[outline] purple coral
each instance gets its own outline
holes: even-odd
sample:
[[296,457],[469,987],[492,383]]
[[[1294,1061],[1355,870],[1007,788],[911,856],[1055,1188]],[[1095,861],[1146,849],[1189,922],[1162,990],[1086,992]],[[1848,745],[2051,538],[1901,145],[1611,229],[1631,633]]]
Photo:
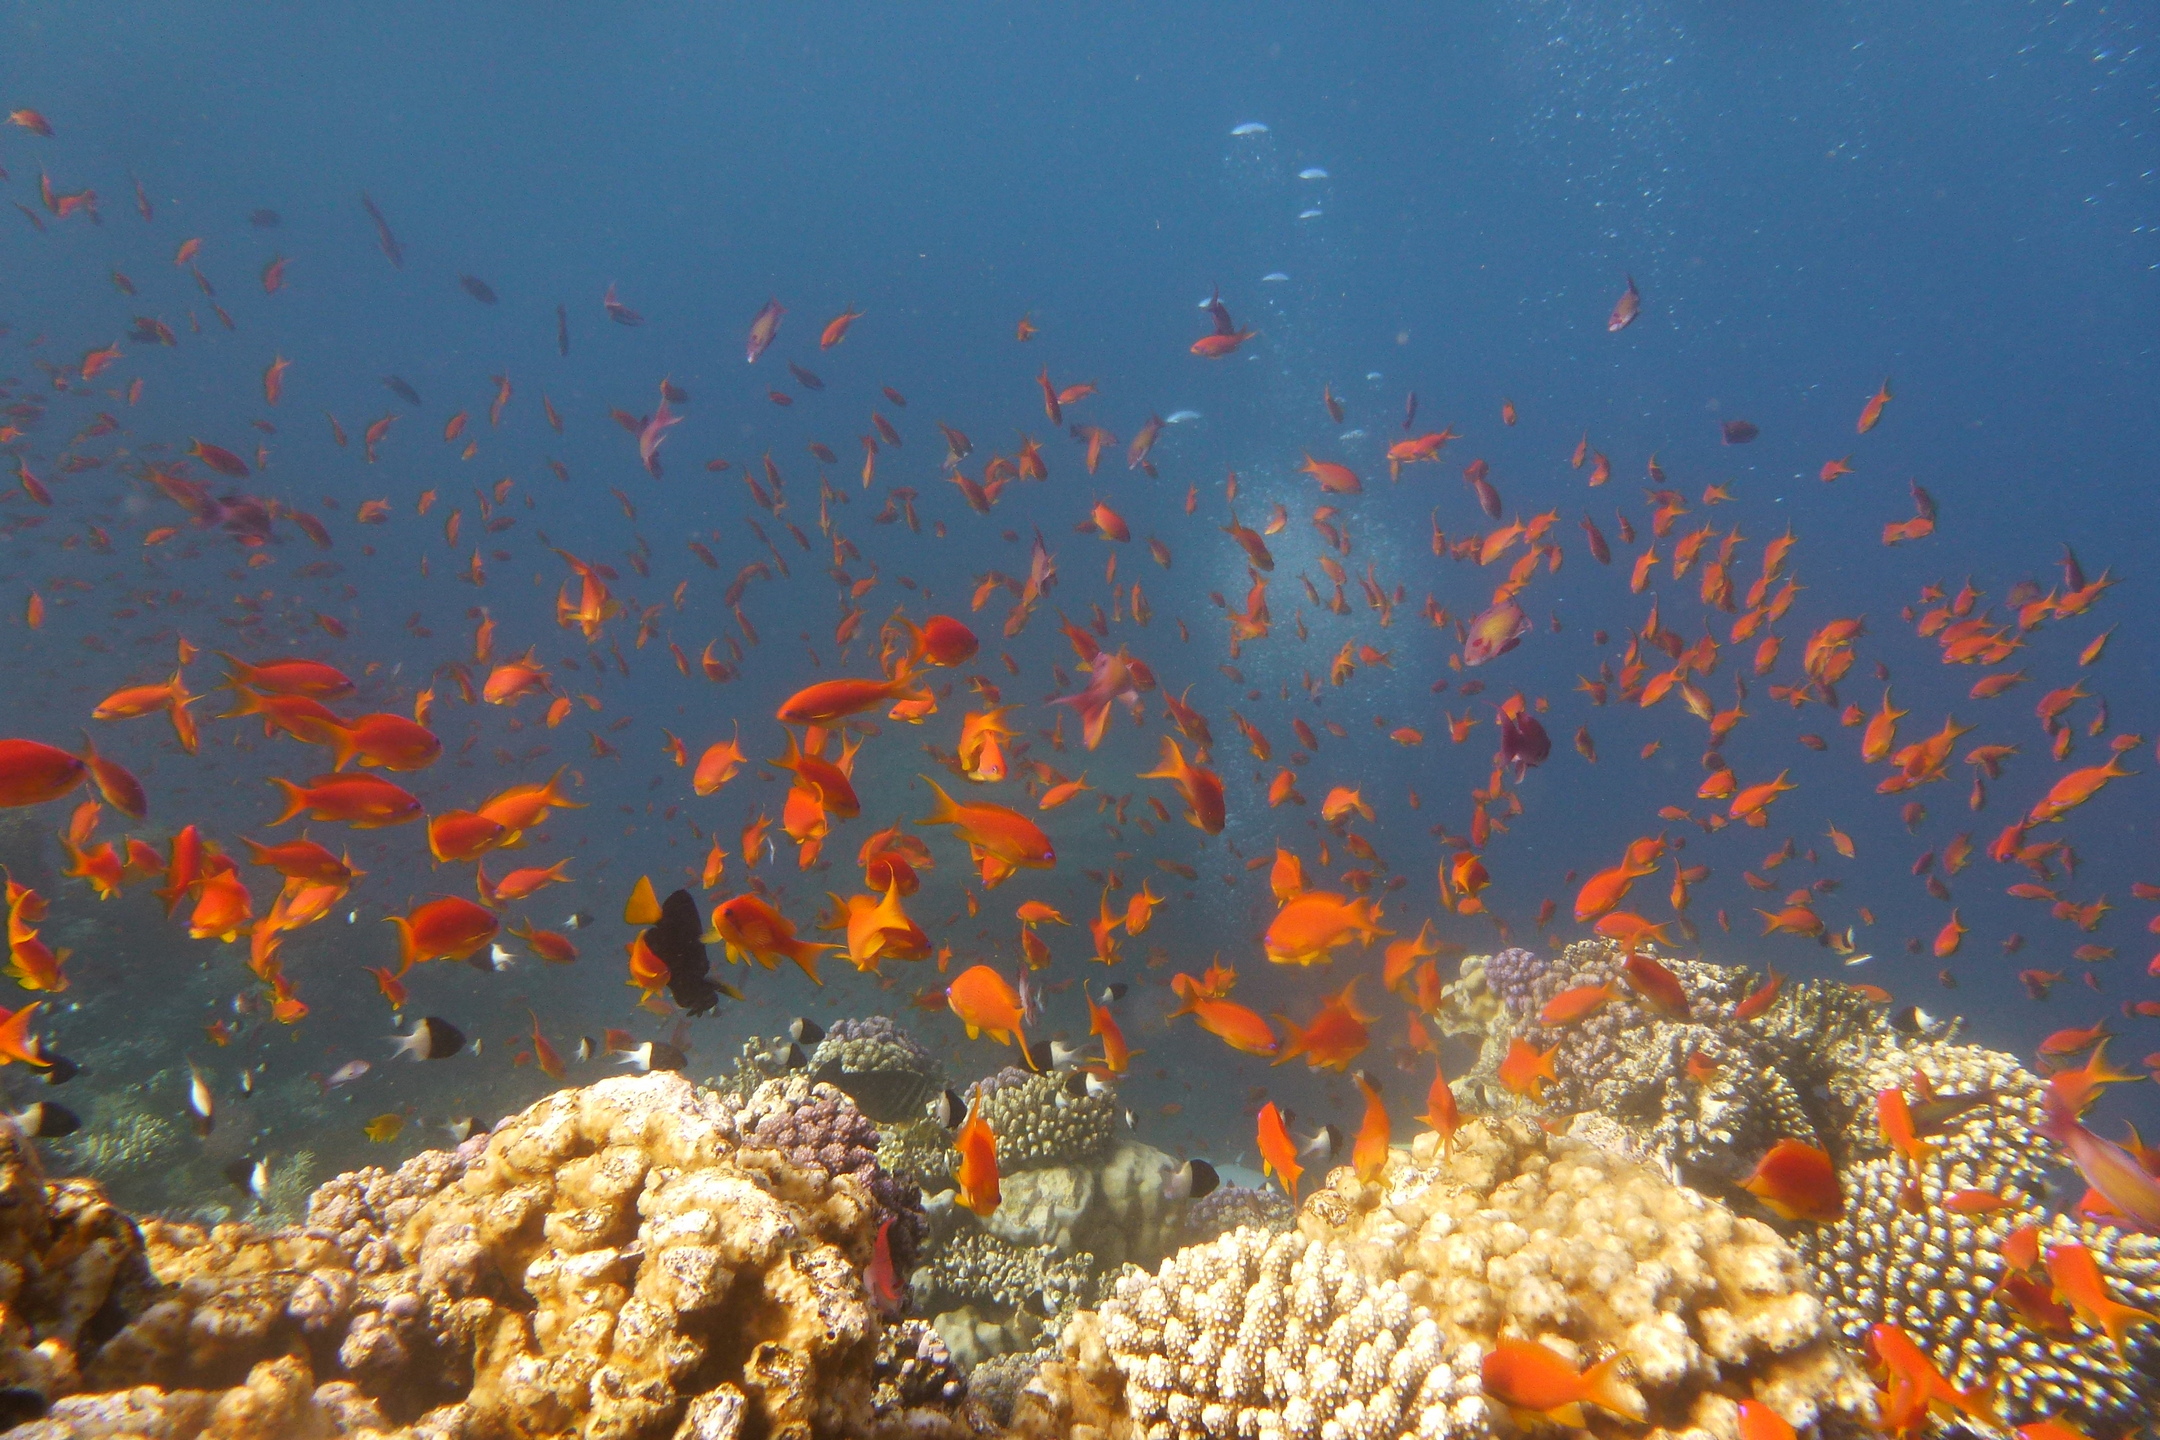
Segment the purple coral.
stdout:
[[916,1262],[919,1245],[926,1231],[919,1186],[884,1172],[876,1157],[878,1130],[843,1091],[798,1075],[762,1083],[745,1099],[727,1099],[743,1147],[778,1151],[797,1169],[826,1180],[851,1175],[868,1191],[880,1211],[880,1225],[888,1216],[894,1221],[888,1235],[893,1262],[903,1284]]
[[1501,999],[1511,1013],[1518,1016],[1527,1013],[1531,1006],[1531,989],[1549,970],[1549,963],[1535,952],[1512,946],[1499,952],[1487,960],[1484,973],[1487,986]]

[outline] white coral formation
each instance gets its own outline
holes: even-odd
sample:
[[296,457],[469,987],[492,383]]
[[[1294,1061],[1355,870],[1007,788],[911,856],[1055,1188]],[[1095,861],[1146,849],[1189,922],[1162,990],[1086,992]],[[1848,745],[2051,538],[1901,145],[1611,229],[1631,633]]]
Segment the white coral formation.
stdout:
[[1504,1423],[1482,1394],[1481,1360],[1501,1340],[1540,1340],[1582,1366],[1618,1353],[1650,1409],[1650,1440],[1734,1440],[1740,1399],[1757,1398],[1797,1426],[1844,1430],[1873,1419],[1871,1389],[1837,1338],[1797,1256],[1774,1231],[1628,1161],[1513,1120],[1466,1125],[1451,1156],[1427,1133],[1370,1185],[1339,1168],[1306,1204],[1296,1233],[1272,1237],[1249,1228],[1182,1251],[1152,1276],[1128,1272],[1099,1316],[1078,1317],[1015,1409],[1016,1429],[1031,1435],[1095,1433],[1107,1439],[1394,1440],[1398,1437],[1483,1436]]
[[1484,1414],[1474,1362],[1464,1371],[1445,1363],[1450,1346],[1441,1326],[1392,1279],[1370,1279],[1340,1243],[1241,1228],[1210,1243],[1182,1251],[1153,1276],[1127,1274],[1102,1312],[1102,1335],[1125,1380],[1125,1402],[1139,1433],[1153,1440],[1190,1436],[1250,1436],[1260,1440],[1391,1440],[1398,1436],[1442,1436],[1479,1425]]

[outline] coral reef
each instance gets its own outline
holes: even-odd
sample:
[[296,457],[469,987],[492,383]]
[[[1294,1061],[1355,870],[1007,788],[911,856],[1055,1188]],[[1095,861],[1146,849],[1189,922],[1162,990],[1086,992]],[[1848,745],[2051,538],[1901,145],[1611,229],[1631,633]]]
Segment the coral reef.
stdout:
[[867,1191],[877,1206],[874,1222],[894,1221],[888,1235],[898,1278],[904,1281],[912,1268],[924,1232],[920,1189],[914,1182],[889,1175],[878,1164],[879,1133],[842,1091],[799,1074],[760,1083],[747,1097],[724,1096],[720,1104],[741,1149],[777,1151],[798,1173],[826,1181],[850,1175]]
[[[1857,1348],[1872,1323],[1898,1324],[1963,1388],[1996,1383],[1999,1410],[2010,1426],[2054,1415],[2096,1434],[2150,1425],[2156,1414],[2153,1376],[2160,1373],[2160,1335],[2143,1326],[2130,1332],[2122,1352],[2088,1332],[2076,1340],[2039,1335],[1994,1292],[2008,1270],[1999,1248],[2014,1228],[2041,1224],[2042,1246],[2078,1242],[2093,1253],[2116,1300],[2160,1313],[2160,1239],[2046,1214],[2043,1202],[2055,1157],[2031,1138],[2041,1111],[2042,1083],[2011,1056],[1968,1044],[1876,1043],[1839,1075],[1832,1092],[1853,1114],[1837,1141],[1848,1160],[1840,1169],[1846,1212],[1836,1224],[1800,1227],[1796,1240],[1837,1325]],[[1917,1210],[1899,1204],[1912,1167],[1886,1151],[1874,1122],[1873,1097],[1882,1088],[1913,1088],[1918,1075],[1941,1097],[1991,1096],[1950,1120],[1936,1139],[1942,1150],[1920,1173]],[[2013,1202],[2009,1208],[1975,1216],[1946,1211],[1942,1200],[1961,1190],[1988,1190]]]
[[1188,1205],[1172,1240],[1180,1247],[1206,1242],[1237,1228],[1246,1227],[1272,1234],[1287,1230],[1294,1224],[1294,1212],[1287,1198],[1279,1190],[1226,1185]]
[[833,1085],[848,1094],[865,1115],[882,1125],[922,1116],[927,1103],[944,1089],[948,1081],[942,1064],[889,1017],[877,1015],[835,1021],[809,1058],[813,1078]]
[[[1552,1065],[1558,1080],[1544,1094],[1542,1109],[1559,1115],[1588,1111],[1614,1120],[1629,1133],[1629,1150],[1683,1183],[1727,1195],[1776,1141],[1785,1137],[1816,1145],[1844,1118],[1816,1099],[1835,1074],[1847,1049],[1871,1034],[1891,1035],[1880,1007],[1846,986],[1820,980],[1787,985],[1770,1012],[1752,1021],[1734,1022],[1733,1010],[1762,979],[1742,968],[1663,960],[1686,989],[1693,1014],[1686,1021],[1669,1019],[1637,1003],[1621,976],[1622,951],[1607,941],[1591,940],[1571,945],[1549,961],[1517,948],[1492,957],[1482,971],[1483,983],[1502,1004],[1467,1090],[1504,1114],[1524,1104],[1498,1084],[1494,1073],[1511,1040],[1519,1036],[1540,1049],[1557,1046]],[[1564,990],[1611,983],[1621,995],[1577,1023],[1550,1029],[1537,1023],[1538,1010]],[[1715,1071],[1700,1081],[1685,1078],[1689,1060],[1697,1056]]]
[[933,1249],[932,1257],[911,1276],[910,1288],[916,1310],[929,1315],[970,1305],[985,1310],[1035,1309],[1037,1313],[1053,1315],[1093,1302],[1097,1269],[1093,1255],[1083,1252],[1063,1257],[1049,1245],[1027,1246],[1014,1244],[984,1230],[964,1229]]
[[862,1278],[881,1228],[915,1197],[873,1164],[874,1129],[840,1093],[795,1076],[730,1099],[699,1091],[680,1075],[658,1073],[557,1092],[457,1150],[338,1177],[314,1194],[308,1228],[263,1232],[246,1225],[131,1224],[91,1181],[46,1182],[12,1126],[0,1139],[0,1383],[39,1435],[273,1436],[477,1440],[538,1433],[607,1437],[965,1437],[989,1432],[942,1343],[920,1321],[885,1323]]
[[1474,1364],[1461,1373],[1449,1365],[1442,1327],[1394,1279],[1370,1279],[1345,1246],[1331,1241],[1242,1229],[1177,1255],[1154,1276],[1126,1275],[1103,1313],[1103,1335],[1125,1381],[1124,1404],[1149,1435],[1166,1423],[1170,1434],[1315,1436],[1330,1428],[1345,1436],[1441,1435],[1481,1425],[1486,1410]]
[[953,1168],[957,1157],[948,1132],[931,1119],[919,1118],[880,1127],[876,1156],[880,1168],[894,1178],[916,1184],[926,1194],[953,1187]]
[[1021,1435],[1366,1437],[1483,1435],[1496,1425],[1479,1380],[1483,1355],[1501,1339],[1538,1339],[1583,1364],[1618,1353],[1650,1409],[1652,1437],[1736,1433],[1738,1400],[1753,1396],[1797,1426],[1844,1434],[1873,1420],[1872,1390],[1834,1331],[1796,1253],[1772,1230],[1624,1159],[1544,1132],[1526,1121],[1501,1119],[1466,1125],[1449,1155],[1428,1132],[1370,1184],[1339,1168],[1302,1209],[1297,1231],[1273,1235],[1247,1227],[1182,1251],[1152,1275],[1127,1271],[1100,1312],[1076,1317],[1015,1404],[1014,1427]]
[[783,1077],[798,1066],[794,1062],[801,1050],[786,1035],[770,1037],[751,1036],[745,1039],[727,1074],[714,1076],[707,1083],[710,1088],[723,1093],[745,1097],[761,1083]]
[[1113,1091],[1091,1096],[1070,1094],[1062,1076],[1031,1073],[1018,1067],[1005,1067],[978,1083],[982,1115],[996,1136],[999,1168],[1007,1174],[1035,1167],[1084,1163],[1096,1160],[1109,1150],[1115,1135],[1117,1105]]

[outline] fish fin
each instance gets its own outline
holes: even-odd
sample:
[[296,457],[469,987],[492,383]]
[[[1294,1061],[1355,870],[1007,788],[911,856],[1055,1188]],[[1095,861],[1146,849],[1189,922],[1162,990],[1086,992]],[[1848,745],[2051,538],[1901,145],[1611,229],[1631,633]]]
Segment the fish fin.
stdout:
[[294,783],[279,777],[271,777],[270,783],[280,788],[286,809],[270,823],[273,827],[292,820],[308,807],[308,792]]
[[[1625,1358],[1622,1354],[1615,1354],[1583,1374],[1584,1399],[1614,1413],[1639,1423],[1647,1419],[1647,1409],[1641,1394],[1619,1374]],[[1582,1422],[1579,1411],[1576,1420],[1564,1422],[1580,1429]]]
[[923,825],[952,824],[960,818],[960,810],[952,798],[933,780],[926,776],[918,776],[932,789],[935,799],[932,815],[915,823]]

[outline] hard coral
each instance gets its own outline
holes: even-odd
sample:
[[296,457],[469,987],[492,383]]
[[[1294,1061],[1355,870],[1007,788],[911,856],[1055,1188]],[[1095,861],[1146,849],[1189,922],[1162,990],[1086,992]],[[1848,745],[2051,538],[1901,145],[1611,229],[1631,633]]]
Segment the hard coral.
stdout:
[[1584,1365],[1617,1352],[1651,1410],[1651,1437],[1736,1434],[1738,1400],[1755,1397],[1796,1424],[1844,1434],[1872,1420],[1871,1390],[1837,1339],[1795,1253],[1772,1231],[1626,1160],[1507,1119],[1465,1126],[1449,1156],[1428,1133],[1369,1185],[1340,1168],[1303,1208],[1297,1232],[1272,1236],[1247,1228],[1180,1252],[1152,1276],[1127,1273],[1098,1316],[1077,1316],[1015,1405],[1015,1429],[1029,1435],[1094,1430],[1108,1440],[1236,1435],[1304,1440],[1484,1435],[1504,1425],[1482,1393],[1481,1359],[1500,1340],[1537,1339]]
[[978,1089],[982,1115],[996,1136],[999,1167],[1008,1173],[1036,1167],[1087,1163],[1103,1157],[1115,1140],[1116,1092],[1074,1095],[1066,1087],[1062,1076],[1032,1074],[1018,1067],[1006,1067],[980,1082]]
[[[2044,1202],[2055,1157],[2032,1138],[2041,1107],[2042,1083],[2011,1056],[1969,1045],[1890,1038],[1856,1055],[1832,1089],[1854,1114],[1838,1142],[1851,1159],[1840,1172],[1846,1208],[1837,1223],[1803,1228],[1795,1241],[1811,1266],[1834,1321],[1856,1347],[1874,1323],[1898,1324],[1961,1387],[1993,1386],[2007,1426],[2055,1416],[2095,1434],[2130,1430],[2160,1418],[2160,1334],[2149,1326],[2132,1329],[2121,1351],[2085,1326],[2073,1337],[2039,1335],[1995,1290],[2008,1273],[2000,1245],[2021,1224],[2042,1225],[2041,1247],[2079,1242],[2092,1252],[2115,1300],[2160,1314],[2160,1239],[2046,1213]],[[1974,1101],[1934,1136],[1941,1152],[1919,1172],[1917,1207],[1900,1203],[1914,1170],[1884,1148],[1874,1118],[1874,1095],[1883,1088],[1916,1091],[1921,1080],[1940,1098]],[[1962,1189],[1992,1192],[2010,1202],[2008,1208],[1971,1216],[1943,1209],[1943,1200]]]

